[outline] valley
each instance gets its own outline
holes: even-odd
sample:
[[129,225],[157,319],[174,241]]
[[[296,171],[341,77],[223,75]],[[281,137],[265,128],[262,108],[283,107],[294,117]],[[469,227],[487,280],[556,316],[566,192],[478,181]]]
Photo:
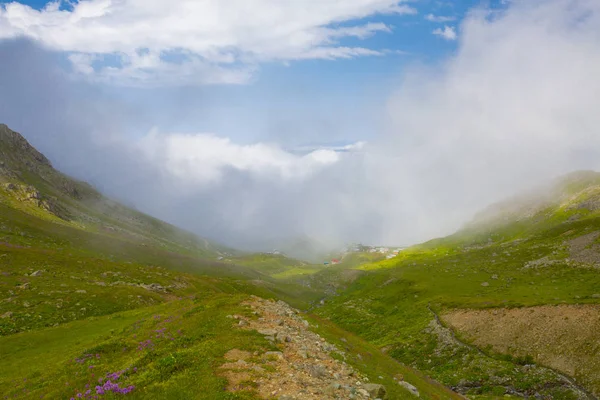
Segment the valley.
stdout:
[[57,172],[49,161],[17,133],[0,124],[0,394],[7,399],[131,398],[136,399],[412,399],[493,399],[497,398],[594,399],[600,397],[600,173],[574,172],[531,194],[489,208],[456,234],[400,250],[395,257],[363,250],[328,256],[341,262],[329,265],[289,258],[282,254],[248,253],[222,246],[110,200],[89,185]]

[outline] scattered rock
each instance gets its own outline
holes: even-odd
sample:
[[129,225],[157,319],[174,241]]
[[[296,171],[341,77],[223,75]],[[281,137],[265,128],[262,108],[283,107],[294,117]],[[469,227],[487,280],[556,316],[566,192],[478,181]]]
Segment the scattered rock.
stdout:
[[42,271],[38,270],[34,272],[29,275],[29,276],[33,277],[37,277],[41,275],[42,275]]
[[480,284],[482,285],[480,286],[487,287],[490,285],[488,282],[484,282]]
[[167,293],[168,289],[159,284],[155,283],[150,283],[152,284],[140,284],[139,286],[147,290],[157,292],[163,293]]
[[283,342],[281,343],[287,342],[291,342],[291,338],[284,333],[283,332],[279,332],[275,337],[278,342]]
[[277,302],[254,297],[244,304],[251,307],[254,315],[261,315],[256,319],[245,320],[245,324],[234,324],[242,329],[258,331],[274,344],[281,351],[267,351],[263,353],[256,352],[253,356],[244,360],[245,364],[239,363],[238,350],[225,356],[228,362],[221,367],[222,374],[228,381],[228,391],[248,390],[241,382],[251,380],[259,398],[274,398],[282,400],[326,400],[349,399],[363,400],[378,398],[369,395],[369,386],[360,384],[357,388],[357,382],[368,382],[367,378],[356,372],[344,362],[332,357],[332,352],[344,356],[344,352],[307,328],[310,324],[300,316],[298,312],[282,301]]
[[316,378],[323,378],[327,376],[328,374],[327,370],[324,366],[320,365],[311,365],[308,367],[308,371],[310,375]]
[[268,336],[273,336],[277,335],[278,331],[275,329],[259,329],[258,332],[263,335]]

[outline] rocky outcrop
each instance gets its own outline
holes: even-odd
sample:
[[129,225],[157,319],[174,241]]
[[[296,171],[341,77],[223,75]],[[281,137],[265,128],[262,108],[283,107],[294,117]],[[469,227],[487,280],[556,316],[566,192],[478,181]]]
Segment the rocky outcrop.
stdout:
[[71,220],[71,214],[63,207],[61,207],[56,199],[51,197],[45,196],[33,186],[13,183],[4,183],[4,189],[12,195],[18,201],[31,204],[48,212],[64,220]]

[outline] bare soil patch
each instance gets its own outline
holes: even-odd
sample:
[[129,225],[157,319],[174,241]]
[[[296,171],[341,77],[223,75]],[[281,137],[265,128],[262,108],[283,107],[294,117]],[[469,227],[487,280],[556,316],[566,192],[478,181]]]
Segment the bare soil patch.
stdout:
[[531,356],[536,362],[552,368],[569,376],[588,389],[596,396],[600,396],[600,305],[559,305],[512,309],[476,310],[453,310],[442,315],[442,320],[469,342],[481,348],[491,347],[495,352],[521,357]]

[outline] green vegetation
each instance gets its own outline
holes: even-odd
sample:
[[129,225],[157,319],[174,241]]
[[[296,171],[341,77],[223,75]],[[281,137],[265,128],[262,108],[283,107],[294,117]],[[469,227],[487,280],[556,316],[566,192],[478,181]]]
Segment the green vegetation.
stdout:
[[[473,395],[499,395],[513,391],[530,395],[537,393],[554,398],[569,398],[574,394],[559,383],[549,370],[525,368],[521,365],[536,355],[523,359],[483,353],[472,348],[445,343],[439,329],[432,326],[434,318],[432,310],[440,314],[452,309],[481,309],[505,307],[523,307],[552,304],[598,304],[600,277],[595,267],[600,259],[596,232],[600,232],[600,217],[595,201],[599,174],[583,174],[586,184],[581,183],[580,174],[560,181],[561,194],[554,203],[527,204],[526,209],[535,211],[528,215],[519,214],[499,215],[492,224],[483,227],[475,225],[454,235],[405,250],[396,258],[359,267],[364,273],[343,293],[328,300],[318,313],[384,349],[395,358],[422,371],[447,385]],[[577,373],[578,381],[585,382],[589,390],[600,391],[600,382],[586,380],[585,367]],[[587,235],[587,242],[577,243]]]
[[230,293],[204,290],[197,298],[169,302],[162,305],[78,321],[52,328],[6,337],[0,340],[1,361],[0,366],[1,386],[7,389],[5,395],[30,398],[71,398],[90,389],[95,395],[108,379],[124,388],[133,387],[130,398],[246,399],[256,398],[250,393],[228,393],[223,390],[227,382],[217,374],[217,367],[224,363],[223,356],[232,346],[253,351],[268,347],[266,341],[256,333],[231,329],[232,321],[225,316],[233,312],[244,313],[238,302],[244,298]]
[[[0,125],[0,388],[8,398],[71,398],[89,391],[110,398],[125,394],[130,398],[205,399],[249,399],[257,397],[250,380],[241,391],[226,392],[227,381],[219,371],[226,352],[234,348],[254,352],[276,350],[278,346],[256,333],[234,328],[233,314],[258,318],[240,304],[251,295],[279,299],[313,313],[307,317],[323,337],[347,353],[347,362],[375,382],[385,384],[392,399],[405,397],[407,392],[397,382],[399,374],[414,383],[423,398],[451,398],[455,395],[426,376],[473,398],[540,396],[555,399],[577,399],[587,395],[548,366],[559,369],[598,396],[600,388],[593,360],[572,370],[562,370],[540,346],[536,354],[506,343],[485,344],[486,329],[452,332],[445,324],[459,310],[499,310],[551,305],[600,305],[600,174],[584,172],[565,177],[541,193],[511,200],[483,212],[461,232],[404,250],[394,259],[384,260],[382,254],[357,252],[344,255],[338,265],[313,264],[275,254],[241,254],[106,199],[93,188],[55,171],[48,160],[17,134]],[[597,350],[598,336],[564,354],[571,364]],[[595,309],[581,314],[580,322],[596,313]],[[536,322],[543,329],[543,312]],[[466,342],[481,344],[480,349]]]
[[[234,348],[254,352],[277,350],[276,346],[257,333],[235,328],[232,314],[258,318],[240,304],[251,295],[284,300],[297,307],[307,308],[323,296],[319,290],[280,275],[298,269],[307,269],[314,275],[324,271],[322,266],[308,265],[300,261],[268,255],[242,255],[106,199],[88,185],[74,180],[54,170],[49,161],[17,134],[0,125],[0,389],[1,398],[90,398],[97,395],[109,399],[125,395],[129,398],[200,399],[256,399],[251,381],[243,391],[226,392],[227,381],[220,372],[225,353]],[[371,378],[393,383],[392,377],[400,371],[419,387],[423,398],[456,398],[453,393],[377,351],[373,346],[324,321],[318,325],[321,333],[333,338],[345,336],[357,354],[375,354],[359,362],[354,358],[355,368]],[[391,386],[390,393],[405,397],[406,390]]]

